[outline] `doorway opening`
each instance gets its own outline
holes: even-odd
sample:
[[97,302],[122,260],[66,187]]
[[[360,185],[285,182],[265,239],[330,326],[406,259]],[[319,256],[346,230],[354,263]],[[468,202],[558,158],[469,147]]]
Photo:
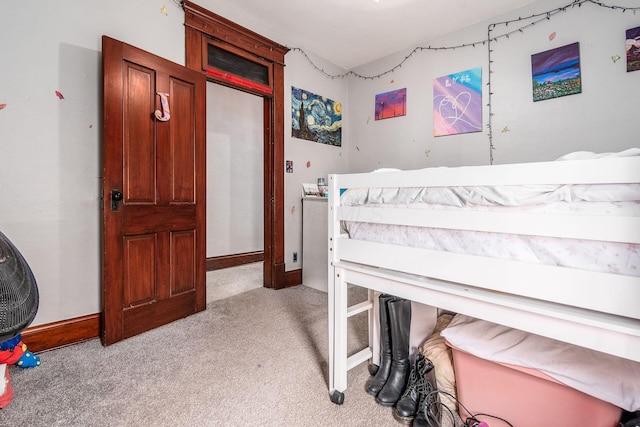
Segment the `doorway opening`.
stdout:
[[[183,3],[185,18],[186,67],[205,73],[208,81],[262,97],[263,148],[263,208],[264,244],[263,283],[265,287],[276,289],[301,284],[301,270],[286,272],[284,258],[284,56],[289,49],[186,0]],[[226,63],[230,57],[238,62],[230,64]]]
[[264,252],[263,160],[264,156],[263,137],[263,102],[260,97],[212,82],[206,82],[207,108],[206,114],[207,134],[207,216],[206,236],[207,278],[207,303],[261,286]]

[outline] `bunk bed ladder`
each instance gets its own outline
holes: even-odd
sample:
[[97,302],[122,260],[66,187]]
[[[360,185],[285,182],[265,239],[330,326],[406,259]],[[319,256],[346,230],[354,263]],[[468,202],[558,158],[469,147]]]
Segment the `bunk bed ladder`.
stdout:
[[[340,268],[335,268],[333,280],[331,279],[328,287],[329,309],[329,385],[331,402],[341,405],[344,401],[344,392],[347,387],[347,371],[373,358],[372,344],[374,340],[375,329],[374,314],[374,291],[368,290],[368,299],[348,307],[348,299],[347,295],[348,285],[343,279]],[[369,336],[369,345],[363,349],[349,356],[348,351],[348,318],[364,312],[368,312]]]

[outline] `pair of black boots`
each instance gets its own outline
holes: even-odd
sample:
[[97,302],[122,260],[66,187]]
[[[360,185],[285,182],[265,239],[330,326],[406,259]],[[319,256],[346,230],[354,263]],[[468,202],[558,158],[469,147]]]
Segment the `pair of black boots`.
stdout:
[[375,375],[367,387],[367,393],[376,396],[376,402],[383,406],[394,406],[402,395],[406,387],[411,367],[409,359],[411,311],[411,301],[386,294],[380,294],[379,299],[380,344],[380,363]]
[[433,427],[440,426],[440,401],[437,389],[434,366],[431,361],[422,354],[418,352],[414,365],[411,370],[407,386],[404,392],[393,410],[393,415],[396,420],[402,423],[416,427]]

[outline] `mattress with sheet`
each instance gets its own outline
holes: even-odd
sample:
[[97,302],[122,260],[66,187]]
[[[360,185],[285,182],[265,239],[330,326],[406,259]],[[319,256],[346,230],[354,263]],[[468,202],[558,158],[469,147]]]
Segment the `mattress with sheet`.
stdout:
[[[379,188],[355,188],[346,190],[341,197],[341,206],[385,207],[442,211],[478,211],[485,212],[535,214],[605,215],[640,217],[640,184],[633,184],[492,186],[469,187]],[[344,221],[342,225],[349,237],[353,239],[473,255],[606,272],[632,276],[640,276],[640,245],[622,242],[607,242],[465,230],[398,225],[353,221]],[[634,149],[616,155],[640,155],[640,150]]]

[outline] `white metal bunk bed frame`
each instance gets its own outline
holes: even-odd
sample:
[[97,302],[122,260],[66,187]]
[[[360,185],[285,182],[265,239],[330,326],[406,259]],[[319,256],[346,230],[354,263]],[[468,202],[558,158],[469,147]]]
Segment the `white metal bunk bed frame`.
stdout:
[[[412,248],[349,239],[341,228],[341,220],[546,236],[640,244],[640,217],[521,213],[428,211],[418,209],[350,207],[340,205],[341,189],[391,187],[523,185],[532,184],[587,184],[640,183],[640,157],[615,157],[598,159],[448,168],[433,168],[411,171],[330,175],[328,217],[329,389],[331,401],[343,404],[348,371],[363,362],[379,356],[373,346],[377,329],[373,310],[375,292],[386,293],[428,305],[463,314],[640,362],[640,277],[629,276]],[[369,346],[351,356],[347,355],[347,323],[350,316],[369,311]],[[350,284],[368,288],[368,300],[348,307],[346,287]]]

